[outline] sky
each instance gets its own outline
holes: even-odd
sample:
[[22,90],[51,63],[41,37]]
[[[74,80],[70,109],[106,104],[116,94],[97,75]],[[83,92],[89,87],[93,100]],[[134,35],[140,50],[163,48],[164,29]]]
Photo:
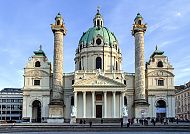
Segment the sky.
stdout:
[[155,49],[155,46],[158,45],[159,50],[164,51],[166,56],[168,56],[170,63],[174,66],[175,81],[175,85],[179,85],[187,83],[190,79],[190,46],[189,42],[190,36],[190,1],[188,0],[110,0],[42,0],[0,0],[0,89],[9,87],[16,88],[23,88],[23,71],[29,57],[33,56],[33,51],[38,50],[40,45],[42,45],[44,51],[51,62],[53,61],[53,34],[50,27],[50,24],[54,23],[54,19],[58,12],[62,14],[67,31],[64,41],[64,72],[74,72],[74,63],[75,51],[78,45],[79,40],[83,33],[93,26],[93,19],[97,11],[97,7],[100,6],[100,12],[104,19],[104,26],[114,33],[119,42],[119,46],[122,52],[123,61],[122,62],[122,68],[125,72],[134,73],[134,39],[131,33],[132,25],[137,13],[140,12],[148,26],[147,32],[145,34],[145,61],[148,61],[150,56]]

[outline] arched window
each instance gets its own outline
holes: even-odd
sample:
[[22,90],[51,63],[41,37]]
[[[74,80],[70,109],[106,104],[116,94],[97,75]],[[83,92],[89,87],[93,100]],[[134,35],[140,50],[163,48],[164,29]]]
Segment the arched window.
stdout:
[[41,66],[39,61],[36,61],[35,63],[35,67],[40,67]]
[[57,20],[57,25],[60,25],[60,20]]
[[96,60],[96,69],[102,69],[102,61],[101,57],[97,57]]
[[116,60],[116,70],[118,70],[118,64]]
[[74,97],[72,95],[71,100],[71,106],[74,106]]
[[138,20],[138,24],[141,25],[141,20]]
[[72,86],[74,84],[74,80],[72,80]]
[[127,84],[125,79],[124,82],[125,86]]
[[163,63],[164,62],[160,61],[157,63],[157,67],[163,67]]
[[127,106],[127,98],[128,97],[124,96],[124,105]]
[[81,70],[81,60],[79,63],[79,70]]
[[101,21],[97,20],[97,26],[100,26],[100,22]]

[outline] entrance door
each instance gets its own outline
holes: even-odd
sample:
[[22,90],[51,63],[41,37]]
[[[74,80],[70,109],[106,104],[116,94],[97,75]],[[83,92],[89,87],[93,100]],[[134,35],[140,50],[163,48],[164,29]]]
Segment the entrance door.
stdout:
[[159,100],[158,102],[157,100],[156,107],[156,118],[160,119],[158,120],[165,118],[166,116],[166,102],[163,100]]
[[32,103],[32,122],[41,122],[41,105],[40,101],[36,100]]
[[102,105],[96,105],[96,118],[102,118]]

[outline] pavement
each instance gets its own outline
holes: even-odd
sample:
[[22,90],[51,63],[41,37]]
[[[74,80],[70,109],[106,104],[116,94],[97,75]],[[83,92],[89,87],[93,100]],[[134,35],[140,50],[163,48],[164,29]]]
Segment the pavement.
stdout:
[[174,123],[170,123],[166,125],[158,123],[154,126],[151,124],[147,126],[144,126],[140,124],[134,124],[129,127],[129,128],[125,125],[124,124],[122,128],[120,124],[121,123],[106,123],[100,124],[102,123],[96,123],[92,124],[92,127],[89,126],[89,124],[71,124],[73,125],[66,123],[61,124],[43,123],[18,123],[14,124],[12,123],[9,123],[5,124],[0,124],[0,133],[6,133],[25,132],[190,132],[190,123],[180,123],[178,124]]

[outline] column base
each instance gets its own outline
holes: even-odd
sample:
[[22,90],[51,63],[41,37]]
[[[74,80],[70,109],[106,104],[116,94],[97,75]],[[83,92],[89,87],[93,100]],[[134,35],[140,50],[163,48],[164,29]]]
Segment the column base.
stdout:
[[70,124],[76,124],[76,117],[71,117],[70,122]]
[[123,116],[123,123],[125,126],[128,122],[128,117],[127,116]]
[[146,100],[141,101],[137,100],[139,101],[135,101],[134,105],[135,109],[135,118],[144,118],[148,117],[148,111],[149,105],[146,101]]
[[49,106],[49,118],[47,120],[48,123],[64,123],[64,119],[63,114],[64,105],[57,103],[50,103]]
[[47,118],[47,123],[64,123],[64,118],[54,117],[51,117]]

